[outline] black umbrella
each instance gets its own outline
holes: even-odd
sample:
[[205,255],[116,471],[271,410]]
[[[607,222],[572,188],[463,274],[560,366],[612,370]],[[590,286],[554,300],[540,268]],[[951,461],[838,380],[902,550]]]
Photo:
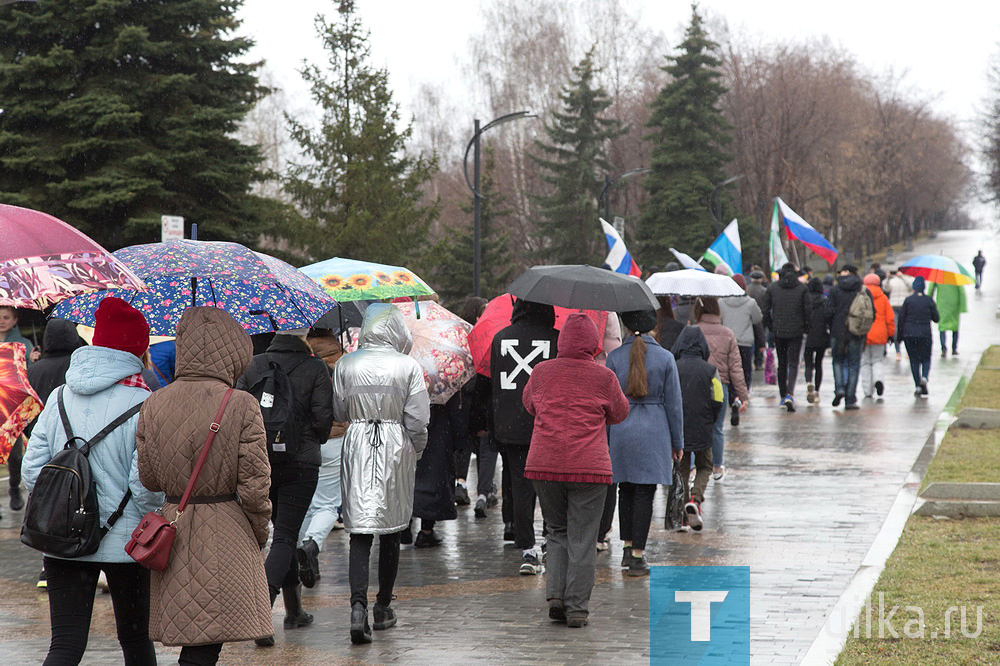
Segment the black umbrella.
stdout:
[[638,279],[588,265],[534,266],[513,281],[507,291],[517,297],[530,301],[569,308],[618,312],[642,310],[656,310],[659,306],[657,300],[646,284]]

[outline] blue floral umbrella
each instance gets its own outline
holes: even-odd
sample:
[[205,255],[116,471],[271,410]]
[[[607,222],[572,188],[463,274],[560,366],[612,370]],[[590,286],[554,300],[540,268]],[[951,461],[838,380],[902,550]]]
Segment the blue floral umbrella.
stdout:
[[108,295],[115,295],[130,303],[146,316],[153,335],[175,335],[175,329],[185,309],[192,306],[209,306],[226,310],[251,334],[308,327],[336,306],[336,302],[313,281],[292,266],[271,256],[256,253],[239,244],[221,242],[184,240],[122,248],[113,254],[138,275],[144,276],[148,291],[108,290],[86,294],[63,301],[51,315],[91,326],[95,324],[96,310],[101,300]]

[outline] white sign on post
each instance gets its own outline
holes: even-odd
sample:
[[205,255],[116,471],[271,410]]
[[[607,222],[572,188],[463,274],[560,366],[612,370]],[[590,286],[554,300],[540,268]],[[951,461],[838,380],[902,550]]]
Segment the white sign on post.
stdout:
[[625,229],[625,218],[616,215],[613,219],[613,226],[618,233],[620,237],[624,239]]
[[184,218],[180,216],[161,215],[161,242],[172,240],[180,240],[184,239]]

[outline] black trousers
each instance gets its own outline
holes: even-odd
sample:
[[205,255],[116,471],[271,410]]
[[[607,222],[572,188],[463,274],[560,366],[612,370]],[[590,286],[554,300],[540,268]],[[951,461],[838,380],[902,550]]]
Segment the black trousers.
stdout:
[[788,395],[794,395],[796,381],[803,338],[801,336],[790,338],[775,337],[775,342],[777,361],[777,381],[780,397]]
[[823,361],[826,349],[824,348],[806,348],[804,356],[805,372],[805,379],[807,383],[813,383],[815,391],[819,392],[823,377]]
[[618,484],[610,484],[608,488],[606,497],[598,535],[598,542],[603,542],[612,528],[618,492]]
[[193,646],[186,646],[182,647],[178,663],[181,666],[214,666],[218,661],[223,645],[222,643]]
[[633,484],[624,482],[619,484],[619,513],[620,533],[623,541],[631,541],[633,549],[642,550],[646,545],[652,517],[653,500],[656,489],[656,484]]
[[302,523],[309,507],[318,482],[318,467],[286,464],[272,467],[270,492],[269,497],[272,503],[272,522],[274,527],[271,547],[265,562],[265,569],[272,605],[281,587],[298,585],[299,580],[295,552]]
[[44,666],[74,666],[81,662],[87,646],[97,583],[100,572],[105,571],[114,609],[118,638],[123,654],[123,663],[127,666],[156,665],[155,649],[148,633],[150,609],[150,571],[136,563],[103,563],[67,560],[43,557],[50,611],[51,633],[50,647]]
[[752,346],[738,346],[741,358],[745,381],[748,393],[750,391],[752,384],[754,349]]
[[514,522],[513,500],[511,486],[511,465],[505,450],[499,453],[502,462],[501,485],[502,502],[501,509],[502,520],[506,524]]
[[507,459],[510,464],[511,491],[513,508],[513,517],[515,537],[515,545],[523,550],[532,548],[536,545],[534,522],[536,503],[536,496],[535,487],[532,481],[523,477],[529,448],[525,447],[519,447],[507,446]]
[[[367,608],[370,570],[370,553],[375,536],[371,534],[351,534],[349,550],[349,579],[351,594],[350,602],[352,606],[358,601]],[[380,547],[378,569],[379,590],[376,597],[376,605],[386,608],[391,603],[393,589],[398,570],[400,549],[400,532],[378,536]]]
[[12,489],[21,487],[21,471],[24,448],[24,441],[22,437],[18,437],[10,451],[7,464],[9,476],[9,487]]

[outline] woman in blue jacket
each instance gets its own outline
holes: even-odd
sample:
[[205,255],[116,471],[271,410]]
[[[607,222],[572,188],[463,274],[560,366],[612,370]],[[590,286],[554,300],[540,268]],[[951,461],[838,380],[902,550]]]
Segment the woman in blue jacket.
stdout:
[[622,313],[622,322],[631,333],[619,348],[608,354],[607,367],[615,373],[629,402],[629,416],[621,423],[610,427],[610,446],[614,484],[619,484],[619,520],[624,549],[622,565],[630,576],[648,575],[649,567],[644,555],[652,514],[653,499],[657,484],[671,485],[672,481],[672,462],[679,460],[683,452],[683,406],[678,375],[673,355],[658,345],[649,334],[657,325],[656,313],[651,310]]
[[[123,662],[129,666],[156,664],[154,648],[148,633],[150,609],[150,572],[132,560],[123,548],[145,513],[162,507],[163,494],[148,491],[139,481],[136,442],[137,414],[97,443],[87,457],[96,483],[101,522],[105,524],[130,489],[132,494],[121,517],[101,540],[98,550],[91,555],[68,559],[46,555],[44,559],[52,632],[49,652],[45,664],[79,664],[87,645],[94,596],[100,571],[106,574],[115,611],[118,637],[123,653]],[[128,409],[143,402],[151,394],[142,379],[142,356],[148,346],[149,326],[141,313],[117,297],[105,297],[98,309],[93,344],[74,351],[67,371],[65,389],[53,391],[33,430],[24,459],[24,481],[30,493],[41,470],[69,440],[59,415],[58,400],[61,394],[73,434],[87,441]]]

